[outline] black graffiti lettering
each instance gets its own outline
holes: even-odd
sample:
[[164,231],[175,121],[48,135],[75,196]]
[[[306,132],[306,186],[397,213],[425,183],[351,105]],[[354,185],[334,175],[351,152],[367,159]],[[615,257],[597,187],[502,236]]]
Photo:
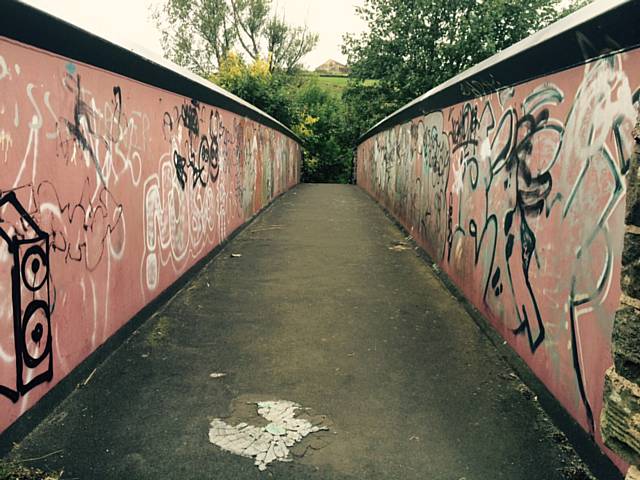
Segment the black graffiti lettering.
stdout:
[[595,429],[595,423],[592,409],[586,393],[580,360],[579,349],[580,351],[579,341],[576,329],[575,307],[578,303],[575,299],[575,276],[572,283],[572,289],[570,299],[569,320],[571,332],[572,360],[578,386],[579,393],[584,406],[590,431],[593,433]]
[[208,182],[209,178],[209,171],[208,171],[211,161],[211,150],[207,136],[203,136],[200,141],[199,153],[198,160],[199,160],[198,164],[199,166],[198,177],[202,186],[206,186]]
[[199,185],[203,187],[207,185],[207,178],[202,176],[206,171],[205,167],[201,166],[200,157],[196,157],[195,153],[192,151],[190,154],[190,158],[188,163],[188,167],[191,172],[193,180],[192,181],[192,188],[195,189]]
[[76,75],[75,90],[75,102],[72,121],[64,120],[69,132],[84,151],[88,153],[95,166],[98,175],[104,186],[106,183],[101,166],[87,135],[95,135],[94,120],[94,113],[91,107],[83,100],[82,95],[81,80],[79,75]]
[[[587,393],[581,362],[584,354],[577,322],[589,320],[580,317],[578,307],[594,302],[602,305],[615,268],[615,254],[609,224],[624,192],[624,175],[629,173],[634,145],[630,132],[638,117],[631,116],[627,96],[621,99],[619,91],[627,92],[628,81],[618,56],[610,56],[589,67],[564,121],[553,117],[557,107],[564,102],[564,92],[552,83],[543,82],[516,105],[516,87],[502,88],[490,99],[477,99],[447,109],[449,129],[442,128],[443,111],[431,112],[407,124],[382,132],[363,148],[373,150],[373,162],[359,162],[359,170],[380,200],[404,221],[408,218],[419,234],[437,253],[438,262],[459,262],[466,252],[465,236],[474,243],[476,268],[481,264],[484,286],[483,301],[490,312],[498,304],[511,306],[505,318],[515,318],[511,330],[514,335],[522,336],[533,355],[544,344],[548,331],[541,305],[541,289],[547,288],[549,255],[537,237],[548,224],[553,236],[557,225],[579,231],[579,241],[570,267],[571,293],[566,292],[566,285],[558,286],[558,292],[567,302],[571,338],[569,342],[577,386],[591,431],[595,431],[594,415]],[[597,214],[581,223],[573,219],[580,198],[584,203],[585,188],[604,187],[606,181],[606,193],[598,192],[586,201],[589,208],[598,209]],[[473,80],[462,85],[463,92],[474,96],[501,87],[489,80]],[[598,274],[594,284],[582,276],[593,266],[586,263],[596,246],[598,261],[603,250],[605,255],[602,273]],[[630,99],[636,108],[640,105],[640,92],[637,88]],[[499,106],[504,113],[496,120],[491,104]],[[418,146],[421,127],[426,124],[421,152]],[[554,168],[562,150],[565,164]],[[440,136],[448,138],[441,149]],[[572,137],[564,139],[565,127]],[[405,146],[411,140],[407,159]],[[461,265],[451,265],[454,272]],[[552,217],[552,222],[541,222]]]
[[115,116],[117,116],[119,126],[121,123],[121,117],[123,113],[122,92],[120,86],[113,86],[114,104],[114,108]]
[[480,125],[478,118],[478,110],[476,105],[466,104],[462,109],[460,117],[458,118],[451,119],[452,128],[450,133],[452,141],[453,147],[452,153],[454,153],[459,149],[469,146],[477,146],[477,136]]
[[[40,216],[40,221],[49,226],[48,238],[51,254],[62,255],[65,262],[82,262],[88,271],[94,271],[101,263],[106,251],[108,237],[114,244],[121,235],[114,235],[124,224],[124,208],[107,189],[101,187],[96,191],[89,177],[85,177],[78,200],[70,202],[63,202],[53,183],[46,180],[35,186],[29,184],[4,192],[0,192],[0,196],[25,190],[24,195],[29,195],[34,204],[28,214],[32,217]],[[24,218],[18,221],[23,230],[14,234],[20,239],[27,238],[22,231],[27,231],[32,227]],[[38,272],[42,269],[42,261],[36,256],[34,262],[29,268],[39,266]],[[43,213],[42,204],[52,205],[45,211],[57,211],[58,215]],[[55,298],[55,289],[52,294]]]
[[198,111],[195,104],[184,104],[182,106],[181,119],[184,126],[189,130],[192,135],[197,136],[199,135],[199,124]]
[[174,151],[173,157],[173,161],[176,173],[176,178],[182,190],[185,190],[186,186],[187,178],[187,174],[185,170],[187,163],[186,159],[180,155],[177,151]]
[[500,267],[497,267],[491,281],[491,285],[494,290],[495,295],[498,296],[502,293],[503,289],[503,287],[501,283],[500,282],[501,272]]
[[219,145],[217,136],[211,132],[211,141],[209,151],[209,175],[212,181],[214,182],[218,179],[220,167],[219,157],[220,153]]
[[462,82],[460,86],[462,95],[468,97],[482,97],[500,88],[502,84],[491,75],[486,79],[478,79]]
[[[189,139],[184,142],[184,148],[188,154],[184,156],[179,152],[174,150],[173,161],[177,181],[181,189],[185,190],[190,174],[192,179],[190,183],[191,188],[206,187],[208,183],[216,183],[220,173],[220,144],[236,143],[235,138],[222,124],[219,111],[211,111],[210,116],[208,134],[199,136],[193,135],[196,131],[194,127],[198,117],[197,108],[197,103],[183,105],[179,119],[190,131]],[[174,120],[169,113],[165,112],[163,119],[163,129],[166,138],[174,129]]]

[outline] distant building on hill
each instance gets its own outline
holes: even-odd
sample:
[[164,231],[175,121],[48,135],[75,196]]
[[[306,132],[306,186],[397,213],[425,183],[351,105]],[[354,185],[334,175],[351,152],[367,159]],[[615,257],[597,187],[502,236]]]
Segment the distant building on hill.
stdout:
[[332,59],[330,59],[315,69],[316,73],[324,74],[341,75],[349,75],[350,71],[349,67],[336,61]]

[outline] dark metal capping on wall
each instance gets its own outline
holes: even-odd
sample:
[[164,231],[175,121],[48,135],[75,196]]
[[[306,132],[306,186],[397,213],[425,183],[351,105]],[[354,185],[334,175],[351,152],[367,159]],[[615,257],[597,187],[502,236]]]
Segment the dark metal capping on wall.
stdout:
[[406,122],[416,117],[462,102],[547,75],[581,65],[609,55],[633,49],[640,45],[640,32],[637,25],[640,14],[640,0],[598,0],[593,3],[487,59],[422,95],[384,119],[369,130],[359,139],[359,144],[380,132]]
[[220,108],[251,119],[286,135],[300,144],[303,143],[293,132],[271,116],[236,96],[177,65],[139,47],[128,46],[121,42],[117,43],[98,36],[39,9],[15,0],[0,0],[2,11],[0,18],[0,37],[4,37],[99,68]]

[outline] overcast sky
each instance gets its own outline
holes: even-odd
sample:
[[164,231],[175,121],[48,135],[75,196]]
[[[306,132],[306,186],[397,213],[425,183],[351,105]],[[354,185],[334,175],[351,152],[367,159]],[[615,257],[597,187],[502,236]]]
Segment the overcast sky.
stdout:
[[[121,39],[130,44],[135,44],[162,55],[162,51],[159,41],[159,34],[150,16],[152,9],[164,0],[22,0],[104,37],[117,41]],[[355,6],[363,4],[363,0],[273,0],[279,11],[284,13],[288,22],[295,25],[307,24],[311,30],[319,33],[320,39],[317,48],[303,59],[303,64],[313,69],[330,58],[344,63],[347,59],[339,52],[343,33],[357,33],[363,31],[365,25],[355,13]]]

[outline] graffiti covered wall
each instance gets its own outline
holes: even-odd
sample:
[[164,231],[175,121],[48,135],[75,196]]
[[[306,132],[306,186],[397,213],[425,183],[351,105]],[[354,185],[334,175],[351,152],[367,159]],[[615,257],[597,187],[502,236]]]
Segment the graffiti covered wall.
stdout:
[[161,292],[258,211],[299,181],[300,148],[292,138],[245,117],[11,41],[0,38],[0,289],[0,431],[5,429],[53,386]]
[[357,183],[391,211],[462,291],[506,339],[572,415],[603,445],[599,427],[605,372],[612,365],[611,332],[620,297],[620,276],[624,226],[626,181],[634,145],[632,133],[638,114],[640,78],[640,50],[632,50],[454,105],[427,114],[374,135],[359,146],[357,157]]

